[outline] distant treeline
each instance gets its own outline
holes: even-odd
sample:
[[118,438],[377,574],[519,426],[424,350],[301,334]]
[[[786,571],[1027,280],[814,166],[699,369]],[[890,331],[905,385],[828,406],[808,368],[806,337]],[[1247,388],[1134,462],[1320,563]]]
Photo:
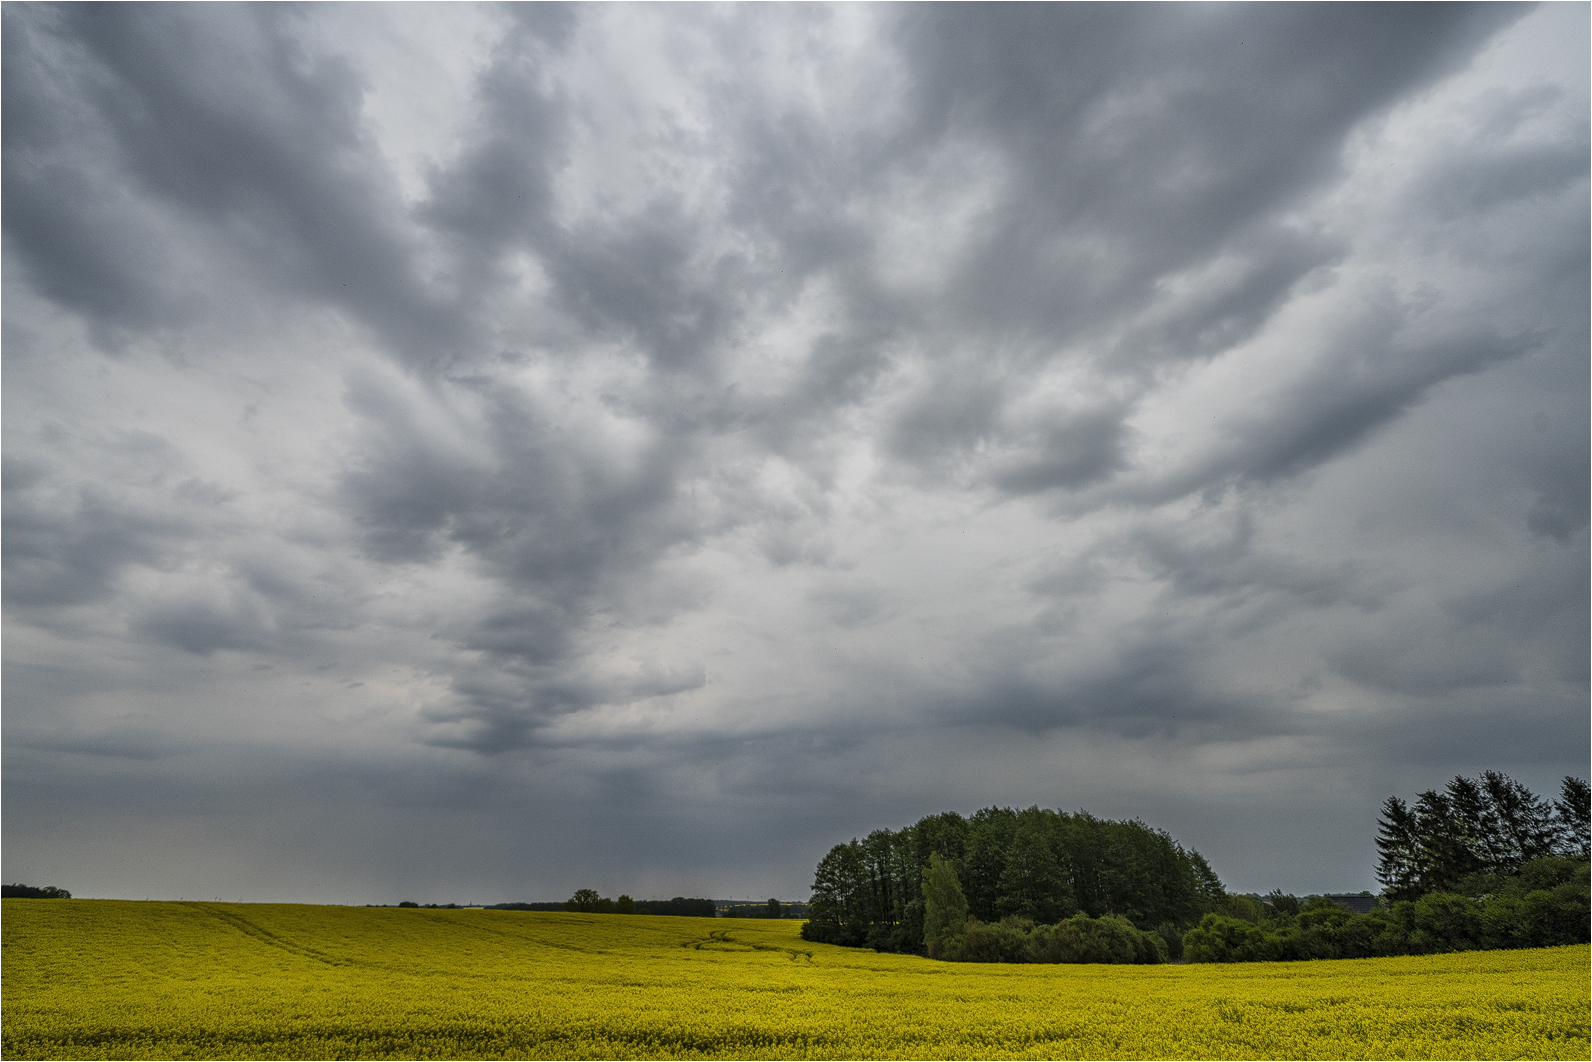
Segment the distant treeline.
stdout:
[[717,912],[715,903],[711,899],[676,897],[666,901],[662,900],[636,901],[627,895],[621,895],[616,899],[604,898],[593,889],[580,889],[567,901],[560,905],[562,910],[593,913],[638,914],[669,915],[703,917],[716,917]]
[[658,900],[636,901],[623,894],[614,900],[601,897],[595,890],[583,889],[562,904],[534,905],[534,909],[576,911],[594,913],[675,915],[702,917],[773,918],[807,917],[808,905],[804,903],[783,903],[776,898],[770,898],[766,903],[754,904],[715,901],[709,899],[676,897],[668,901]]
[[948,958],[991,961],[1160,961],[1180,953],[1183,934],[1227,894],[1205,858],[1143,822],[1102,820],[1086,813],[989,807],[966,818],[954,812],[932,815],[898,831],[876,830],[863,839],[835,846],[818,865],[804,937],[810,940]]
[[53,886],[36,887],[23,884],[5,884],[0,886],[0,898],[28,898],[51,899],[71,899],[71,893],[64,889]]

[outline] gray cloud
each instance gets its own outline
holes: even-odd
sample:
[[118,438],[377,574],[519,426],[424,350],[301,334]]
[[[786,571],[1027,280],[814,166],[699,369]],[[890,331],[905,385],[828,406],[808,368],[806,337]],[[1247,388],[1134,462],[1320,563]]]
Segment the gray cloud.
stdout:
[[1123,311],[1155,280],[1213,252],[1297,193],[1332,176],[1343,137],[1351,126],[1465,57],[1488,33],[1516,15],[1505,9],[1429,10],[1401,7],[1375,17],[1341,19],[1320,8],[1275,8],[1262,12],[1105,10],[1056,19],[1040,9],[990,12],[960,7],[915,11],[902,22],[903,46],[912,58],[917,89],[910,135],[932,144],[954,129],[990,143],[1013,167],[1018,188],[992,221],[986,241],[958,278],[960,306],[982,332],[1062,328],[1088,337],[1091,323]]
[[1125,429],[1119,411],[1106,409],[1082,414],[1056,424],[1047,425],[1037,433],[1036,445],[1022,448],[1032,455],[995,474],[995,484],[1009,491],[1021,494],[1051,489],[1083,486],[1106,477],[1126,463],[1124,448]]
[[[6,821],[12,865],[90,893],[141,895],[185,886],[112,840],[126,835],[219,889],[258,877],[271,897],[394,900],[393,889],[466,890],[434,899],[549,898],[573,890],[799,894],[828,843],[944,808],[1034,802],[1164,823],[1241,887],[1367,888],[1372,819],[1382,796],[1492,766],[1542,786],[1584,765],[1587,675],[1587,74],[1584,7],[799,7],[222,8],[27,4],[4,10]],[[1342,809],[1318,845],[1276,840],[1325,807]]]
[[[86,604],[101,600],[113,592],[118,575],[130,564],[159,565],[194,528],[178,513],[131,496],[113,483],[71,481],[70,473],[46,459],[7,456],[4,471],[5,513],[4,520],[6,601],[12,605],[47,609]],[[109,442],[129,464],[158,468],[173,457],[165,440],[143,433],[127,433]],[[45,442],[64,433],[46,432]],[[111,465],[102,449],[97,457]]]
[[[389,214],[396,197],[369,159],[371,145],[359,127],[360,80],[345,60],[307,51],[295,38],[300,16],[288,9],[218,9],[199,15],[161,6],[136,14],[109,7],[31,9],[7,19],[18,35],[18,64],[39,74],[26,80],[16,141],[8,114],[6,148],[24,192],[7,196],[7,233],[16,237],[20,256],[47,292],[88,313],[97,325],[147,326],[172,320],[168,303],[193,309],[199,291],[163,291],[151,275],[203,267],[174,261],[173,225],[198,225],[215,243],[201,251],[240,257],[264,279],[297,295],[346,307],[373,326],[407,358],[423,364],[446,358],[461,336],[462,322],[434,299],[406,268],[414,253]],[[51,177],[87,146],[95,160],[59,181]],[[109,226],[78,207],[107,200],[127,205],[108,210]],[[46,93],[61,101],[51,114],[34,115],[48,107]]]

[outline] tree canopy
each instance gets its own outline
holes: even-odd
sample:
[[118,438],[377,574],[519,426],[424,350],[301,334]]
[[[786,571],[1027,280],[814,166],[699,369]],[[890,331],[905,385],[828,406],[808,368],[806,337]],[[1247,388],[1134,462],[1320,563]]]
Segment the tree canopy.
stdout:
[[[1118,915],[1130,929],[1176,938],[1226,893],[1205,859],[1144,822],[1102,820],[1085,812],[1069,813],[1034,807],[1022,810],[990,806],[966,818],[954,812],[931,815],[898,831],[876,830],[863,839],[834,846],[817,866],[805,937],[812,940],[923,954],[946,944],[960,918],[964,937],[971,923],[1025,925],[1025,941],[1035,926],[1058,925],[1080,915],[1089,920]],[[1028,947],[1000,943],[994,950]]]
[[1465,878],[1473,874],[1514,875],[1531,861],[1551,855],[1584,860],[1588,857],[1588,782],[1569,776],[1563,780],[1560,799],[1551,803],[1501,772],[1487,771],[1476,780],[1457,775],[1443,790],[1424,790],[1411,806],[1395,795],[1386,799],[1378,823],[1377,846],[1379,854],[1377,876],[1390,900],[1415,900],[1432,892],[1453,892]]

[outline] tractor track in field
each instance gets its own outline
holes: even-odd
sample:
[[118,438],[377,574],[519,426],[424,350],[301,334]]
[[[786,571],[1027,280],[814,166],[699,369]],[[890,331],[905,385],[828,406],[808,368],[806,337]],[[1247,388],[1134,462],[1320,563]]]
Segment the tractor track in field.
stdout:
[[729,930],[711,930],[706,937],[682,942],[681,947],[694,950],[753,951],[773,951],[786,953],[793,962],[805,962],[809,964],[813,963],[813,954],[811,950],[783,947],[776,945],[750,943],[734,940],[729,934]]
[[337,958],[317,949],[301,944],[276,934],[237,913],[210,903],[191,901],[182,901],[182,905],[215,918],[263,944],[324,965],[339,967],[351,965],[350,961]]

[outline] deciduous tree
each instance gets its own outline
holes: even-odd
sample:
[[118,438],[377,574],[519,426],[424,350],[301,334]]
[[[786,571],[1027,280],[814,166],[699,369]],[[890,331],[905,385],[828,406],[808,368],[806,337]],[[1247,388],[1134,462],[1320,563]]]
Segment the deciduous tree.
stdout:
[[948,941],[964,932],[968,916],[968,904],[962,889],[954,866],[935,853],[930,854],[929,866],[922,871],[922,889],[924,908],[924,938],[929,957],[940,958]]

